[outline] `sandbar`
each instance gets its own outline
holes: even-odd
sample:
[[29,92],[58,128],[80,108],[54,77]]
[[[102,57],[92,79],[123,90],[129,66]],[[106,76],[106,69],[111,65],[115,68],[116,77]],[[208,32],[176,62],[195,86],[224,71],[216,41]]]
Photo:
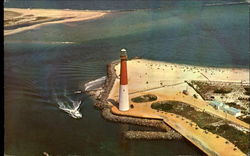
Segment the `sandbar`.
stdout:
[[[4,36],[10,35],[29,30],[43,26],[51,24],[74,22],[88,20],[99,18],[110,12],[108,11],[93,11],[85,10],[55,9],[34,9],[8,8],[4,8]],[[12,29],[7,29],[7,28],[15,27]]]

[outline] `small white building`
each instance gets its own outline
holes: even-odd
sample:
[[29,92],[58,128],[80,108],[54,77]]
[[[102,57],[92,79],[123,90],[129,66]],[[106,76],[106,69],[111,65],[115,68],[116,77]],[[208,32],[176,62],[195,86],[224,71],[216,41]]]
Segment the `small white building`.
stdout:
[[226,106],[228,107],[223,107],[222,109],[229,114],[230,114],[236,117],[241,116],[241,110],[231,107],[230,108],[227,104]]
[[222,102],[216,101],[211,101],[209,104],[214,107],[214,108],[219,110],[224,104]]

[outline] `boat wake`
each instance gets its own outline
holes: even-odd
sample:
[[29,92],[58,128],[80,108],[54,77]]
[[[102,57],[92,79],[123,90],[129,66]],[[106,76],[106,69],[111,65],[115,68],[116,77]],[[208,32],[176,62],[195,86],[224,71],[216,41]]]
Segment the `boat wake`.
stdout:
[[82,118],[82,114],[80,112],[80,106],[82,102],[80,101],[82,100],[75,101],[71,99],[71,98],[67,96],[66,91],[66,89],[64,89],[64,94],[62,98],[60,100],[58,97],[55,92],[54,95],[55,99],[59,107],[59,109],[63,110],[64,111],[70,115],[72,117],[77,119],[78,118]]

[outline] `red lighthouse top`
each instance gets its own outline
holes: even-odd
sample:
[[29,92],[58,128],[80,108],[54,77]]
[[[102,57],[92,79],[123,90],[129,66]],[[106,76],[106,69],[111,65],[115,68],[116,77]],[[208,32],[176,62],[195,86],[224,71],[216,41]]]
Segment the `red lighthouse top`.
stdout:
[[122,85],[126,85],[128,84],[127,71],[127,54],[126,49],[121,49],[120,57],[121,61],[120,72],[120,84]]

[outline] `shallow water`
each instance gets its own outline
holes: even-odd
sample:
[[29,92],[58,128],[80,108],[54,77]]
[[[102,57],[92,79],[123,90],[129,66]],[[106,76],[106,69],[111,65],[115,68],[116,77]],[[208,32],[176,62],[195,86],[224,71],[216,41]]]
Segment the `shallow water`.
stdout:
[[[249,64],[248,49],[249,45],[248,28],[248,6],[244,4],[205,7],[204,4],[212,2],[200,1],[193,1],[189,3],[185,1],[166,2],[158,3],[140,1],[139,8],[154,8],[152,9],[117,12],[98,19],[89,21],[50,25],[9,36],[4,38],[4,63],[5,113],[5,153],[19,155],[41,155],[44,151],[48,153],[66,155],[72,154],[85,155],[159,155],[202,154],[198,149],[185,140],[179,141],[135,141],[127,140],[121,137],[121,132],[129,128],[129,125],[108,122],[101,117],[100,112],[93,107],[94,100],[84,94],[73,94],[82,85],[89,81],[105,76],[107,63],[119,58],[119,50],[126,47],[129,57],[138,56],[145,58],[170,62],[208,66],[233,67],[247,68]],[[85,103],[79,107],[84,118],[77,120],[72,118],[59,108],[53,96],[53,90],[58,95],[64,95],[64,88],[73,100],[81,100]],[[52,2],[51,8],[68,8],[77,9],[78,1],[70,5],[66,2]],[[50,2],[26,1],[36,7],[49,6]],[[9,7],[19,5],[19,1],[15,1]],[[137,8],[125,5],[124,10]],[[107,10],[111,9],[105,3],[102,7]],[[102,8],[88,4],[95,10]],[[82,5],[83,10],[86,5]]]

